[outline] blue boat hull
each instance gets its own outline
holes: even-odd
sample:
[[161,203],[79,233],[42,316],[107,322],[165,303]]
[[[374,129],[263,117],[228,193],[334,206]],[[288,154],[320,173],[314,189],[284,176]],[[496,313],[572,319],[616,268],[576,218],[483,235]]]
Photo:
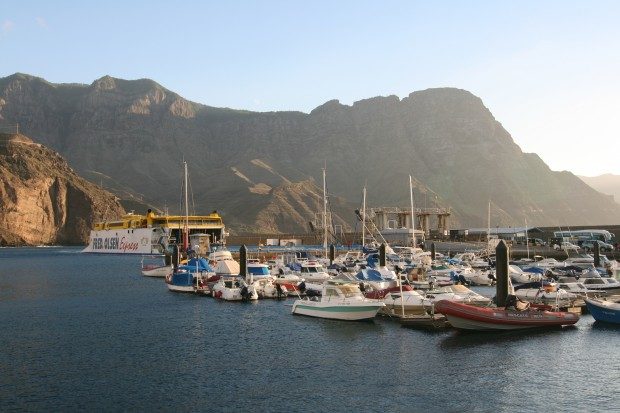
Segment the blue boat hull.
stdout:
[[620,310],[611,308],[601,304],[597,301],[586,299],[586,303],[588,310],[596,321],[606,322],[609,323],[620,324]]

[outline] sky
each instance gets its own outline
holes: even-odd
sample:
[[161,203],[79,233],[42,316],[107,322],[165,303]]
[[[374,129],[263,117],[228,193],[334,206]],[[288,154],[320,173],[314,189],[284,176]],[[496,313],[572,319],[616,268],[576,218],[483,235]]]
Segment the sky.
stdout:
[[618,120],[620,116],[620,1],[523,0],[483,1],[366,1],[362,0],[314,1],[182,1],[57,1],[0,0],[0,78],[18,72],[39,76],[53,83],[90,83],[105,75],[128,79],[150,78],[190,100],[212,106],[264,111],[293,110],[307,112],[333,98],[345,104],[380,95],[408,96],[413,91],[436,87],[455,87],[465,89],[479,96],[524,152],[535,152],[554,170],[567,170],[580,175],[593,176],[605,173],[620,174],[620,149]]

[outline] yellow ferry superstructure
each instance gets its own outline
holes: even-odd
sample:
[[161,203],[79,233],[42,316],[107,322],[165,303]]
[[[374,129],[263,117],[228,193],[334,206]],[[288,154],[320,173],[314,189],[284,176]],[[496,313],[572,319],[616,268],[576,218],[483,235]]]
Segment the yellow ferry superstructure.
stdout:
[[112,221],[107,221],[96,223],[90,234],[88,246],[81,252],[94,253],[139,254],[160,254],[166,251],[169,243],[173,240],[181,242],[183,228],[187,225],[189,235],[198,234],[207,234],[211,243],[224,241],[226,235],[224,223],[220,215],[216,212],[206,215],[157,215],[150,211],[145,215],[130,213],[123,215],[120,220]]

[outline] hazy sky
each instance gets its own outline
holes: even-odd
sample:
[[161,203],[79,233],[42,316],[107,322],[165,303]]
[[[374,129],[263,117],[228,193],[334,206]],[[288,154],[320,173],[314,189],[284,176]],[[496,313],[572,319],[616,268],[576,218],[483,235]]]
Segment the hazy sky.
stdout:
[[212,2],[103,0],[99,2],[0,0],[0,77],[19,72],[40,76],[52,82],[90,83],[105,74],[130,79],[149,77],[187,98],[204,104],[262,111],[297,110],[306,112],[332,98],[347,104],[368,97],[393,94],[403,97],[414,91],[433,87],[450,86],[466,89],[479,96],[525,152],[537,152],[551,168],[586,175],[609,173],[620,174],[620,145],[618,138],[620,111],[620,1],[412,1],[226,1]]

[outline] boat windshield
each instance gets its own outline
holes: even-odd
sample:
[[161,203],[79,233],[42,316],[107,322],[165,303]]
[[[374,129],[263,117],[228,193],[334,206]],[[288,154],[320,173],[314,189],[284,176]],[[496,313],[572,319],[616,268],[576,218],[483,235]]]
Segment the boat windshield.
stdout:
[[270,275],[268,267],[264,266],[249,266],[248,268],[248,272],[253,275]]
[[360,290],[358,286],[353,284],[349,284],[347,285],[343,285],[339,287],[339,288],[342,293],[346,298],[357,297],[361,296],[362,295]]

